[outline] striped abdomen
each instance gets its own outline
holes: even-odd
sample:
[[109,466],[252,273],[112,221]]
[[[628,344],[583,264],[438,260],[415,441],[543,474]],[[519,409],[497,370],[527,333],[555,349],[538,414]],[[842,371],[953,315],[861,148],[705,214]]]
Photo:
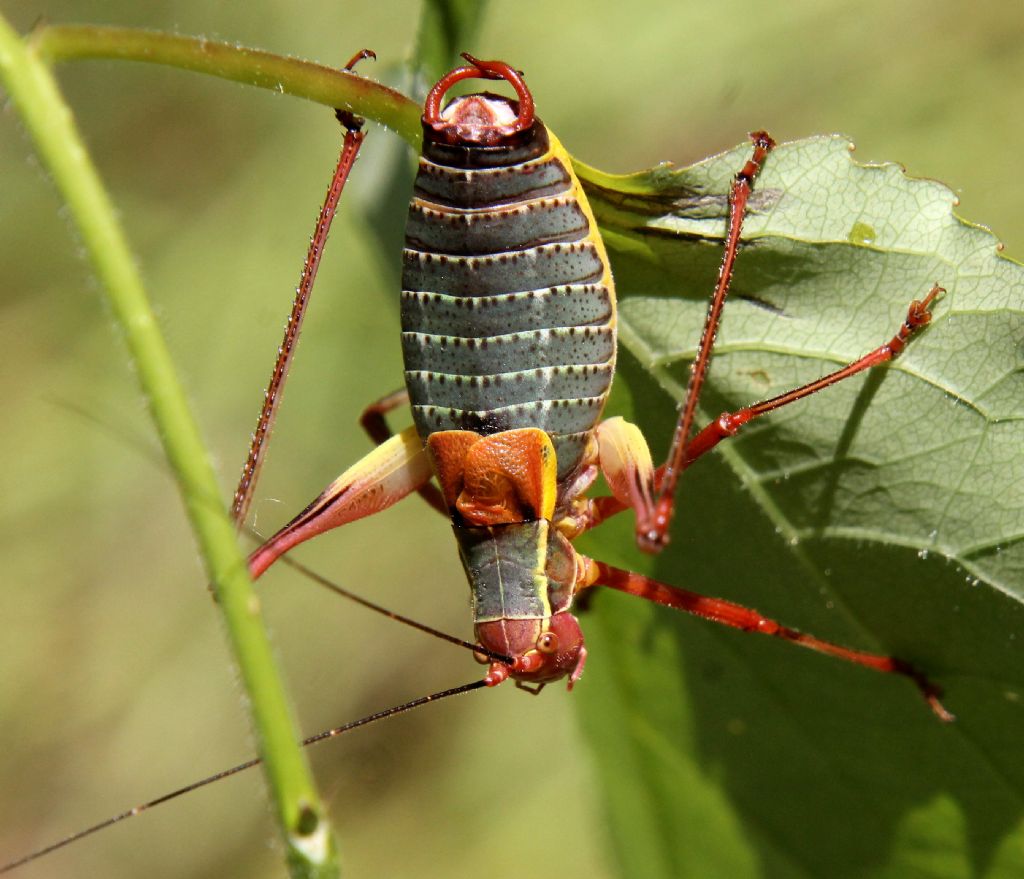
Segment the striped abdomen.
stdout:
[[575,471],[607,397],[615,362],[615,301],[607,258],[590,210],[564,150],[539,121],[514,146],[448,145],[426,139],[408,219],[402,285],[402,335],[406,377],[416,425],[423,440],[433,431],[458,429],[487,434],[521,427],[538,427],[551,435],[557,454],[560,481]]

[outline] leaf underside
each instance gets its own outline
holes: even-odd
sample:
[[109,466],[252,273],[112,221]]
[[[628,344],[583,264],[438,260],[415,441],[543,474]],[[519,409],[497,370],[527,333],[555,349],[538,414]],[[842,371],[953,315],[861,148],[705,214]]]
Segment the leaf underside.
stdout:
[[[625,876],[1017,876],[1024,867],[1024,764],[1014,758],[1024,729],[1024,646],[1017,637],[1024,614],[1024,271],[999,253],[992,234],[955,217],[956,196],[938,182],[908,178],[898,165],[858,165],[845,138],[819,137],[780,146],[768,159],[752,200],[732,290],[701,410],[703,420],[801,385],[852,360],[892,338],[913,300],[937,282],[946,288],[931,324],[895,363],[843,383],[751,425],[685,474],[669,551],[652,561],[631,550],[631,521],[612,522],[588,537],[583,551],[679,585],[744,603],[819,637],[908,659],[941,684],[958,723],[943,727],[909,684],[764,638],[728,631],[622,595],[599,595],[583,622],[592,656],[577,697],[607,792],[608,833]],[[612,256],[620,302],[621,376],[612,404],[639,421],[657,456],[664,454],[721,256],[729,182],[751,151],[744,145],[685,170],[664,166],[621,178],[579,167]]]

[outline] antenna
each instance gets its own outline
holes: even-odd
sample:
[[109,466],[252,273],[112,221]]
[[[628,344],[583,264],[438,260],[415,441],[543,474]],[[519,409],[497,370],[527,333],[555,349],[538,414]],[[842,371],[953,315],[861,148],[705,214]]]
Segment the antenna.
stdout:
[[[257,766],[262,762],[258,757],[247,761],[196,781],[131,808],[28,854],[0,866],[0,874],[6,873],[143,812],[208,785]],[[333,738],[362,726],[406,712],[430,703],[486,686],[484,680],[475,680],[466,684],[427,695],[375,713],[335,728],[329,729],[304,739],[301,744],[305,747]]]
[[[287,565],[314,582],[333,592],[383,616],[448,642],[485,656],[490,659],[510,665],[514,662],[512,657],[486,649],[481,645],[469,642],[392,611],[338,585],[328,578],[286,554],[279,557],[276,562]],[[257,531],[248,527],[249,533],[258,539],[262,539]]]

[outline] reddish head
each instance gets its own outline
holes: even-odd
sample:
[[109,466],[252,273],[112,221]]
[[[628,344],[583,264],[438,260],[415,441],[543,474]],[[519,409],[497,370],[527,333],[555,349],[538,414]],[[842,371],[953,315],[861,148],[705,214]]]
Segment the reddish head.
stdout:
[[492,661],[485,680],[489,686],[495,686],[510,677],[523,683],[544,684],[569,676],[569,690],[582,674],[586,657],[582,631],[575,617],[569,611],[561,611],[553,615],[547,622],[533,619],[496,620],[476,624],[476,635],[481,645],[486,649],[512,657],[512,665]]

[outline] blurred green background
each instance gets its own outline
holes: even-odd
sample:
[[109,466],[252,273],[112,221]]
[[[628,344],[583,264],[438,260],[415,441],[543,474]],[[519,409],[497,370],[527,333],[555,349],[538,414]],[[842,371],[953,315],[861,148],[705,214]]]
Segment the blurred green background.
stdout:
[[[0,861],[248,756],[252,749],[234,678],[180,508],[120,342],[61,208],[9,109],[0,118],[0,251],[4,391],[0,715]],[[993,227],[1012,255],[1024,256],[1017,150],[1024,139],[1024,10],[1005,4],[924,3],[549,3],[492,4],[474,53],[509,60],[526,71],[543,117],[574,154],[606,170],[627,171],[668,159],[683,163],[729,147],[760,126],[782,139],[839,130],[854,137],[860,160],[900,160],[913,175],[940,178],[962,195],[962,215]],[[119,208],[228,493],[240,465],[338,141],[337,126],[322,107],[179,71],[123,63],[91,62],[63,67],[60,79]],[[533,700],[509,687],[411,714],[319,748],[311,755],[341,834],[350,876],[520,876],[525,865],[566,876],[612,876],[599,803],[570,700],[560,691]],[[377,252],[364,220],[401,144],[373,130],[335,231],[254,511],[260,527],[274,529],[369,446],[354,423],[361,406],[401,384],[393,254]],[[348,606],[286,572],[273,572],[260,586],[305,732],[316,730],[475,676],[478,668],[462,653]],[[15,26],[26,31],[37,19],[134,25],[204,35],[337,64],[365,45],[381,58],[362,72],[397,84],[419,19],[417,3],[253,3],[3,3]],[[271,876],[281,872],[256,774],[214,786],[26,868],[23,875]],[[303,551],[302,558],[397,610],[468,637],[465,584],[445,522],[412,500],[384,516],[352,526]]]

